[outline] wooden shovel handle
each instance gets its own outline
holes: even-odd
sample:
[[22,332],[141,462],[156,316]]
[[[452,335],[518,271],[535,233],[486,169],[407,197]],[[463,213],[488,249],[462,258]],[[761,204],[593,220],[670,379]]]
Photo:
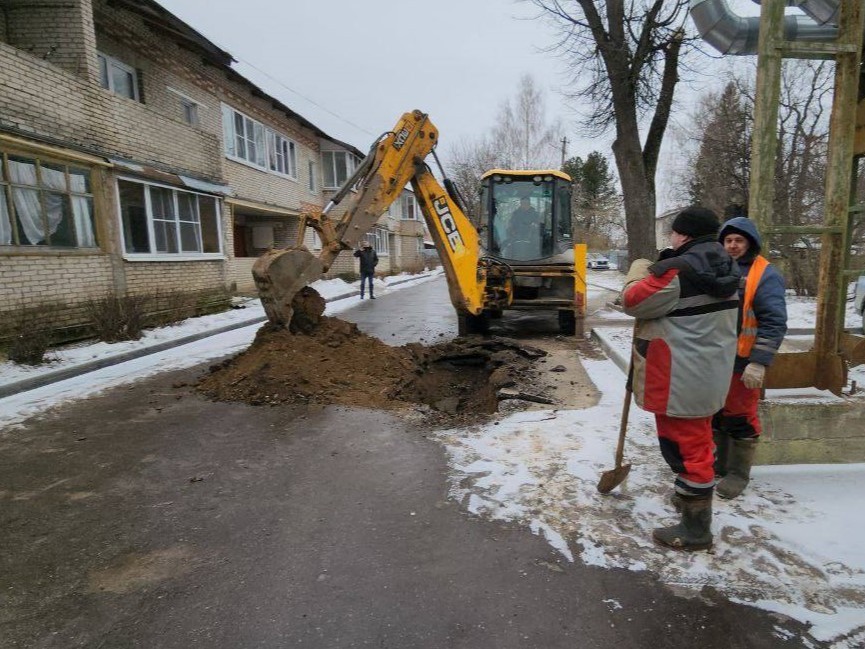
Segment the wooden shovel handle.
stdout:
[[615,458],[615,464],[616,468],[621,467],[623,460],[624,445],[628,422],[632,395],[632,391],[629,386],[626,390],[621,418],[620,428],[618,441]]

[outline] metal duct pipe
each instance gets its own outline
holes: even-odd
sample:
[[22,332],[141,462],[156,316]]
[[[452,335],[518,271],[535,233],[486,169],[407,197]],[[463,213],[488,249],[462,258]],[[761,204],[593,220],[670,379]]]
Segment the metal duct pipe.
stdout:
[[789,6],[796,6],[809,16],[819,25],[838,25],[840,9],[840,0],[787,0]]
[[[691,16],[702,38],[722,54],[741,55],[756,55],[759,30],[759,17],[743,17],[733,13],[725,0],[691,0]],[[818,41],[823,42],[835,40],[838,32],[837,27],[819,24],[812,18],[805,16],[784,16],[784,40]],[[801,0],[801,5],[808,4],[812,10],[818,4],[823,10],[831,4],[834,0]]]

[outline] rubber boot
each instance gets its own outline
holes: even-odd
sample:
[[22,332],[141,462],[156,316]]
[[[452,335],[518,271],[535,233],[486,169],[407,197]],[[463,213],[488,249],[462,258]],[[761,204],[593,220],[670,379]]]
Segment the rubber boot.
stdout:
[[727,473],[716,485],[716,489],[719,496],[726,499],[732,499],[738,497],[744,490],[749,482],[751,469],[758,441],[757,437],[748,439],[731,439],[731,444],[727,467]]
[[688,551],[708,549],[712,546],[713,540],[711,531],[712,511],[712,497],[711,493],[707,496],[687,496],[679,494],[681,505],[681,519],[679,523],[669,527],[657,528],[653,529],[653,537],[656,542],[667,547]]
[[730,443],[731,437],[722,429],[713,429],[713,439],[715,446],[715,453],[714,472],[717,477],[722,477],[726,475],[729,457]]

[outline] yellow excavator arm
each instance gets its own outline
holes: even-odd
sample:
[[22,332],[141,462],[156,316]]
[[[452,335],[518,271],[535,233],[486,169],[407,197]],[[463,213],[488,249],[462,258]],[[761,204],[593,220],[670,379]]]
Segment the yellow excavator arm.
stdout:
[[[481,259],[479,236],[477,231],[458,203],[441,185],[424,161],[438,143],[438,130],[421,111],[416,110],[402,116],[393,130],[383,135],[372,147],[368,155],[321,213],[304,215],[301,221],[297,246],[268,252],[255,262],[252,273],[269,321],[276,326],[288,326],[293,313],[292,300],[302,288],[325,273],[341,251],[353,249],[401,193],[406,185],[411,183],[447,275],[451,299],[458,312],[476,316],[484,310],[485,300],[506,306],[510,296],[498,281],[494,290],[487,290],[487,277],[502,274],[497,266]],[[316,257],[302,245],[306,225],[316,230],[322,240],[322,250]],[[336,223],[328,217],[329,211],[347,195],[351,195],[351,203]]]

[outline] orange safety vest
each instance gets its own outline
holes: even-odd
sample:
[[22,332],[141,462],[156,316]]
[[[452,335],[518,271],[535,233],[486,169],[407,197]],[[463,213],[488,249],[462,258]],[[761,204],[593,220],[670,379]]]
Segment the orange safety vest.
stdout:
[[758,324],[753,308],[754,297],[763,274],[770,262],[761,255],[757,255],[752,263],[745,285],[745,292],[742,309],[742,321],[741,330],[738,338],[737,355],[747,359],[756,340]]

